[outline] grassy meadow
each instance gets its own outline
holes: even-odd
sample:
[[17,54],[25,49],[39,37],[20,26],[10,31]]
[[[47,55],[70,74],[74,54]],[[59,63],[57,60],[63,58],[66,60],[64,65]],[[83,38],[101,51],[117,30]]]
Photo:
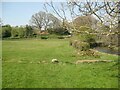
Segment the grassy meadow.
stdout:
[[[2,87],[5,88],[118,88],[118,67],[116,63],[117,62],[118,58],[118,56],[117,55],[113,55],[102,53],[100,53],[101,57],[78,56],[76,55],[76,51],[73,47],[69,45],[69,40],[67,39],[50,39],[46,40],[36,39],[28,39],[24,40],[20,39],[22,40],[3,40],[2,45],[3,43],[2,50],[2,79]],[[84,59],[88,59],[90,60],[94,59],[103,60],[115,60],[116,62],[110,62],[86,63],[82,63],[75,65],[77,64],[65,63],[66,62],[75,62],[78,60],[86,60]],[[53,59],[57,59],[61,62],[60,63],[56,64],[51,63],[52,58]]]

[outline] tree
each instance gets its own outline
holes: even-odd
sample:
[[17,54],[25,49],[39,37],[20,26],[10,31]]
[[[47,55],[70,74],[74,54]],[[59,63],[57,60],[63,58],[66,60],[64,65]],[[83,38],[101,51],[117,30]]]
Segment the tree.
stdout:
[[34,26],[35,26],[41,30],[41,29],[43,25],[43,17],[45,16],[45,12],[39,11],[41,12],[35,13],[37,14],[32,15],[31,21],[30,21],[33,25]]
[[47,26],[49,27],[47,28],[57,28],[61,26],[61,21],[56,17],[52,14],[50,13],[48,13],[48,18],[50,21]]
[[11,31],[12,29],[10,25],[5,25],[3,26],[2,27],[2,37],[4,38],[12,36],[11,35]]
[[115,1],[109,2],[106,1],[102,2],[92,2],[89,0],[84,1],[86,2],[74,1],[70,1],[69,4],[73,6],[76,6],[80,12],[79,14],[86,15],[86,16],[89,15],[93,15],[103,24],[107,24],[105,23],[109,24],[110,28],[114,27],[116,25],[120,26],[120,14],[119,16],[120,10],[119,12],[120,5],[120,1],[116,2]]
[[58,19],[53,15],[52,14],[40,11],[41,12],[35,13],[37,14],[32,15],[31,21],[32,25],[38,28],[40,29],[38,30],[43,30],[41,29],[47,30],[48,27],[53,27],[58,24],[59,24],[58,27],[60,24],[60,20]]
[[67,16],[67,12],[65,11],[69,9],[66,7],[67,4],[63,2],[61,2],[59,8],[56,8],[59,6],[55,6],[53,2],[51,1],[52,2],[47,2],[44,4],[52,9],[50,10],[54,10],[53,11],[62,21],[62,26],[63,28],[67,28],[66,22],[67,23],[68,23]]
[[11,34],[12,38],[20,36],[19,35],[19,29],[17,25],[16,27],[12,27]]
[[31,26],[27,25],[26,24],[25,31],[25,36],[27,37],[31,37],[33,34],[33,28]]
[[97,22],[97,20],[93,17],[89,15],[90,16],[80,16],[74,19],[73,22],[74,26],[78,29],[82,26],[86,26],[91,28],[94,29],[95,29]]
[[27,37],[26,34],[26,28],[21,26],[19,27],[18,28],[18,34],[19,38],[22,38]]
[[[105,1],[105,0],[102,2],[91,2],[90,0],[86,0],[83,2],[81,2],[77,0],[72,0],[67,3],[70,5],[74,8],[75,6],[75,10],[78,10],[79,12],[76,16],[78,15],[87,16],[91,15],[95,17],[97,19],[98,19],[99,24],[98,25],[96,29],[97,32],[98,30],[102,33],[100,33],[97,35],[101,35],[101,38],[106,39],[111,37],[109,36],[115,36],[116,31],[117,32],[119,33],[118,28],[120,28],[120,1]],[[103,38],[104,35],[101,34],[104,32],[105,32],[108,31],[106,37],[106,38]],[[114,38],[111,38],[111,40],[109,41],[110,40],[106,40],[107,42],[111,42],[112,40],[113,39],[117,40]],[[102,30],[102,32],[101,32],[101,28]],[[101,27],[102,25],[102,28]]]

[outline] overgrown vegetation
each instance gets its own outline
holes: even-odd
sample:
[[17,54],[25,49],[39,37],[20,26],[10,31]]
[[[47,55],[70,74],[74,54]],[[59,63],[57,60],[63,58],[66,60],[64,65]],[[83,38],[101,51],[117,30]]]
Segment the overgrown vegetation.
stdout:
[[90,49],[90,48],[94,47],[96,43],[95,39],[95,35],[91,34],[93,31],[92,29],[86,26],[81,26],[78,32],[75,32],[73,37],[71,38],[70,45],[71,45],[77,49],[81,51],[85,51]]

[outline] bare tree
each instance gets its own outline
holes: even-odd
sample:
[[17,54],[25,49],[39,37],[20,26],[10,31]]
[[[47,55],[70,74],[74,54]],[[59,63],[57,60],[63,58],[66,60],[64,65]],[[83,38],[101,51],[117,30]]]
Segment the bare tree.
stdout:
[[[110,28],[110,32],[111,30],[111,29],[117,25],[120,26],[120,17],[119,13],[120,9],[120,1],[116,2],[112,1],[113,2],[106,2],[108,1],[100,2],[101,1],[91,2],[90,0],[86,0],[83,2],[82,2],[78,0],[69,0],[69,1],[63,4],[64,3],[59,3],[60,5],[58,10],[58,7],[55,7],[55,3],[52,2],[52,1],[48,3],[45,4],[48,5],[54,12],[56,14],[62,19],[63,25],[64,27],[65,25],[65,20],[66,22],[68,21],[67,18],[68,17],[66,13],[69,13],[65,10],[69,10],[69,12],[71,16],[71,25],[74,29],[75,31],[75,27],[73,23],[74,17],[79,16],[93,16],[97,18],[100,23],[100,25],[105,24],[103,25],[107,24]],[[93,21],[94,23],[94,20]]]
[[35,13],[37,14],[32,15],[32,17],[30,21],[32,24],[34,26],[40,29],[39,30],[43,29],[42,28],[45,30],[47,30],[48,27],[52,27],[53,26],[54,28],[55,25],[59,26],[60,24],[60,20],[58,19],[54,16],[52,14],[40,11],[41,12]]
[[86,15],[93,15],[97,17],[99,21],[103,24],[108,23],[110,27],[112,27],[116,25],[116,23],[119,27],[120,22],[119,24],[120,20],[117,18],[120,18],[120,14],[119,16],[120,10],[119,11],[120,7],[119,9],[120,5],[120,1],[116,2],[105,2],[107,1],[101,2],[91,2],[90,0],[86,0],[85,2],[74,1],[70,1],[69,4],[70,4],[77,7],[80,12],[80,14],[88,16]]
[[65,27],[66,27],[67,20],[66,15],[66,10],[68,9],[65,4],[67,3],[62,2],[58,3],[60,4],[59,8],[55,7],[54,3],[52,1],[50,2],[46,2],[45,4],[50,7],[57,16],[61,19],[62,19],[62,26]]
[[[58,17],[62,19],[62,23],[63,27],[68,28],[71,32],[74,31],[78,32],[78,31],[75,27],[74,23],[73,22],[76,17],[82,15],[80,12],[78,13],[79,10],[76,10],[76,6],[77,4],[76,3],[78,2],[73,3],[75,2],[69,2],[71,1],[65,2],[59,2],[59,7],[55,7],[55,4],[57,3],[53,3],[51,0],[51,2],[47,2],[46,5],[48,5]],[[82,4],[84,4],[83,2]],[[69,15],[71,16],[68,16]],[[69,21],[71,22],[68,22]]]
[[33,26],[35,26],[41,30],[42,26],[43,28],[43,23],[44,17],[46,14],[47,13],[41,11],[33,15],[32,16],[30,22],[31,22]]
[[[90,0],[86,0],[85,2],[73,1],[70,2],[69,4],[70,4],[77,7],[80,12],[80,14],[88,16],[86,15],[94,15],[100,22],[100,27],[101,25],[105,25],[109,26],[110,29],[109,30],[110,34],[109,32],[106,36],[109,36],[110,40],[109,42],[108,40],[110,47],[112,44],[112,39],[113,41],[112,34],[114,33],[110,33],[116,31],[117,30],[118,33],[120,32],[118,31],[120,27],[120,1],[115,2],[115,1],[108,2],[104,0],[104,2],[90,2]],[[118,39],[119,39],[119,35],[118,34]],[[117,28],[116,30],[115,30],[116,26]],[[104,35],[100,36],[103,37],[103,36]],[[117,43],[117,40],[116,41]]]

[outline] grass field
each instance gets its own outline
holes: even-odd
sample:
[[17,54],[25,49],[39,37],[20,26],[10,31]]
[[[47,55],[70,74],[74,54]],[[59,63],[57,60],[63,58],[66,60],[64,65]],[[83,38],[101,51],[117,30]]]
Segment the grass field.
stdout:
[[[65,39],[63,40],[53,39],[45,40],[33,39],[29,39],[27,40],[3,40],[3,47],[2,56],[3,54],[2,61],[3,59],[2,66],[2,87],[5,88],[118,88],[118,67],[115,62],[103,63],[105,62],[93,63],[83,63],[75,65],[75,64],[64,63],[65,62],[74,62],[81,59],[94,59],[94,57],[90,57],[86,56],[87,57],[80,56],[78,57],[74,56],[75,52],[75,49],[70,46],[69,45],[69,41]],[[116,55],[112,55],[104,54],[102,52],[101,57],[95,59],[112,60],[110,59],[117,61],[118,57]],[[54,59],[54,58],[60,60],[58,61],[63,62],[63,63],[56,64],[51,63],[51,60]]]

